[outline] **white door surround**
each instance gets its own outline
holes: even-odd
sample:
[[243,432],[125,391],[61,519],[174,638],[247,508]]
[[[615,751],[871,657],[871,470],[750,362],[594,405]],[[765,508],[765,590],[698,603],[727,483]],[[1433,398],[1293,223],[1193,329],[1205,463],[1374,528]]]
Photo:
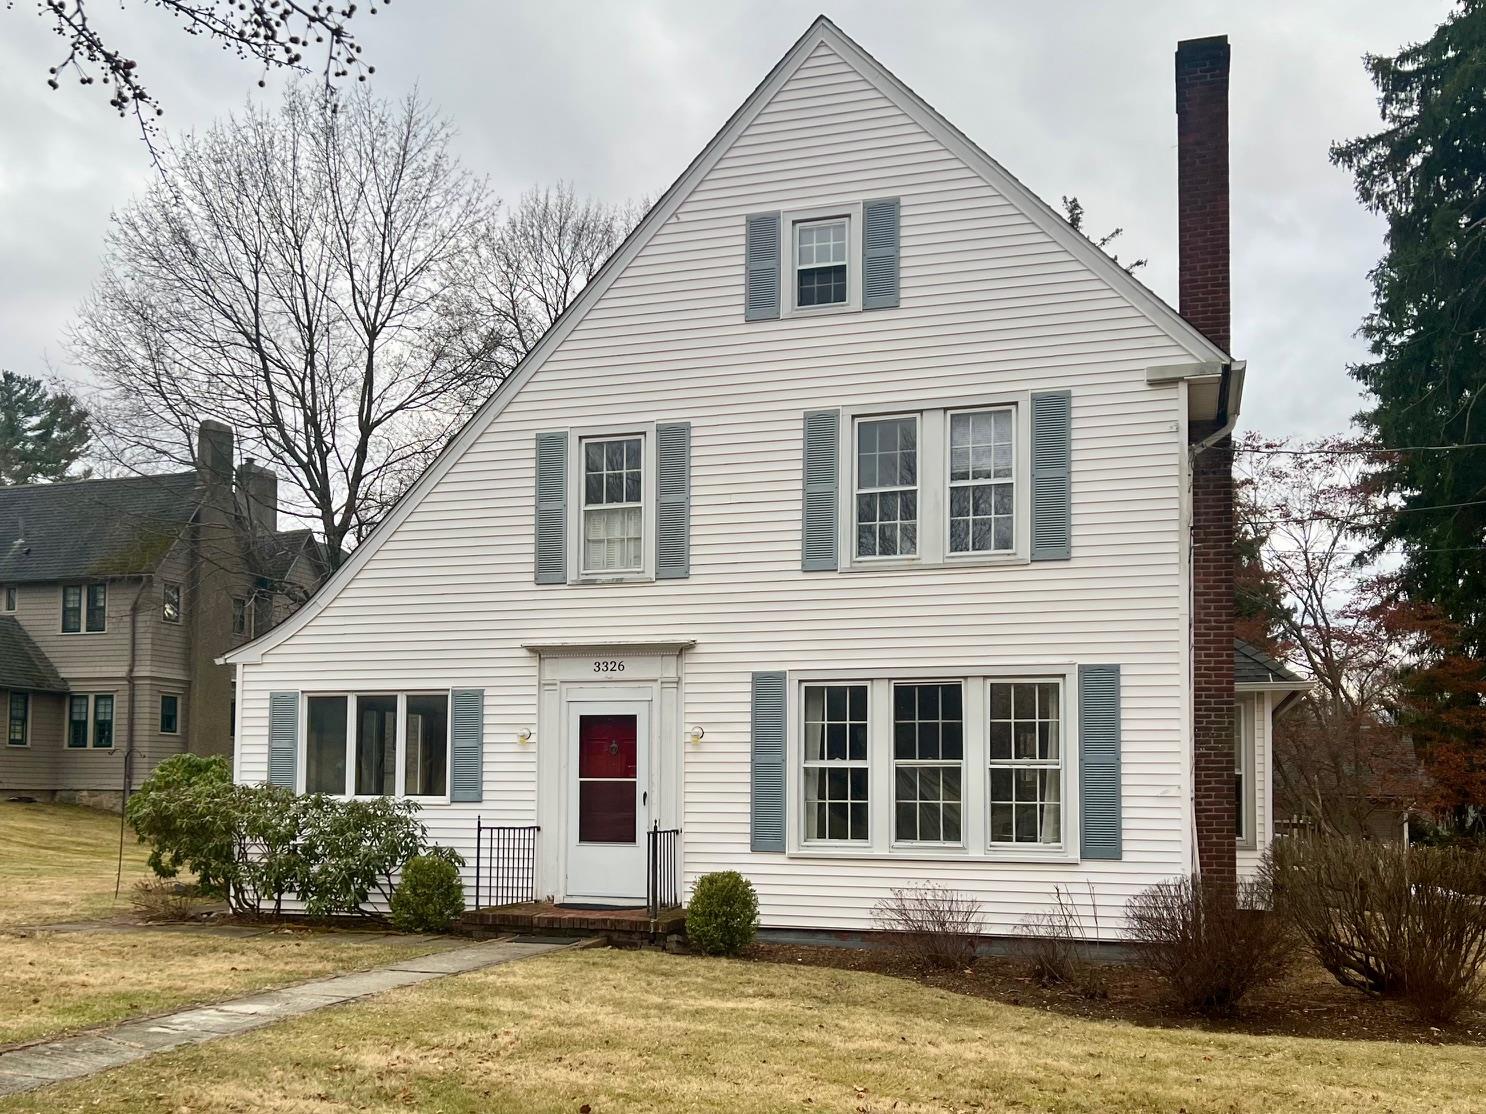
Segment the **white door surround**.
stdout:
[[597,640],[579,643],[535,643],[524,646],[538,658],[539,700],[536,737],[538,792],[537,821],[540,826],[538,892],[558,902],[640,905],[645,901],[645,845],[643,832],[639,835],[638,870],[619,847],[583,847],[578,838],[578,740],[584,716],[636,716],[637,747],[635,768],[640,823],[668,828],[680,827],[682,774],[686,734],[682,719],[682,657],[693,642],[682,640],[605,643]]

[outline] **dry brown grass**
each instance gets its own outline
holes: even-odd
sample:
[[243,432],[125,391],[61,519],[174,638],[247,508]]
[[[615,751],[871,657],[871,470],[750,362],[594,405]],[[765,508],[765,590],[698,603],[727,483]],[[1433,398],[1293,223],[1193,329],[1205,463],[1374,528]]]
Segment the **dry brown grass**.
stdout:
[[246,1036],[170,1054],[82,1082],[0,1102],[0,1112],[245,1112],[311,1114],[322,1111],[575,1112],[588,1103],[595,1114],[619,1111],[964,1111],[1035,1110],[1124,1112],[1169,1111],[1477,1111],[1486,1105],[1479,1049],[1212,1034],[1074,1019],[952,994],[869,974],[629,952],[571,952],[391,993],[368,1003],[321,1012]]
[[125,833],[123,876],[117,901],[114,896],[119,847],[120,817],[116,814],[73,806],[0,802],[0,926],[29,925],[102,918],[129,912],[129,891],[136,881],[152,876],[145,864],[146,852],[130,831]]

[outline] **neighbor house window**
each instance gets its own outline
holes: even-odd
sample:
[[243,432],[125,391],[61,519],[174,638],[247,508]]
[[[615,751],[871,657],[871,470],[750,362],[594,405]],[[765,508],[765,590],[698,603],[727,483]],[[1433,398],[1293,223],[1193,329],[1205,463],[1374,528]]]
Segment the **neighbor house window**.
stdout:
[[98,748],[113,747],[114,715],[114,698],[110,695],[95,695],[93,699],[93,747]]
[[963,695],[961,682],[897,684],[893,685],[894,841],[957,844],[962,840]]
[[344,795],[347,789],[347,719],[348,697],[341,696],[310,696],[307,701],[307,716],[305,792]]
[[232,634],[237,635],[252,635],[251,611],[248,600],[244,598],[233,598],[231,602],[232,614]]
[[310,695],[307,699],[305,792],[341,795],[375,796],[444,797],[448,792],[449,740],[448,693]]
[[9,715],[7,743],[12,746],[24,746],[28,745],[29,694],[25,692],[12,692],[9,696]]
[[103,632],[106,628],[107,598],[107,586],[103,582],[86,585],[67,585],[62,588],[62,633]]
[[909,416],[858,420],[856,424],[855,554],[859,558],[899,557],[916,555],[918,544],[918,417]]
[[89,742],[90,700],[87,695],[72,695],[68,702],[68,728],[67,747],[72,748],[86,748]]
[[1014,412],[1008,407],[984,410],[953,412],[949,415],[949,553],[982,553],[1011,552],[1014,547]]
[[803,691],[805,838],[812,841],[865,842],[869,835],[869,753],[868,686],[864,684],[831,685],[806,685]]
[[1061,685],[1053,681],[1021,682],[991,681],[988,687],[989,754],[989,839],[992,844],[1058,844],[1062,842],[1062,804]]
[[582,441],[582,572],[586,574],[634,573],[642,571],[644,561],[643,438],[633,436]]
[[1250,799],[1249,749],[1247,743],[1243,703],[1237,703],[1234,708],[1235,832],[1237,840],[1246,843],[1251,839],[1252,814]]
[[165,581],[163,585],[162,617],[165,622],[172,623],[179,623],[181,618],[181,587],[179,583]]
[[173,735],[179,733],[179,696],[174,694],[162,694],[160,702],[159,729],[161,733]]
[[66,746],[72,749],[83,749],[92,746],[96,748],[109,748],[113,746],[114,736],[114,697],[110,694],[87,695],[75,694],[68,697]]
[[845,217],[796,223],[793,227],[796,292],[796,308],[844,305],[848,303],[848,222]]
[[12,585],[8,585],[3,588],[3,610],[6,612],[14,612],[17,610],[18,598],[18,589]]

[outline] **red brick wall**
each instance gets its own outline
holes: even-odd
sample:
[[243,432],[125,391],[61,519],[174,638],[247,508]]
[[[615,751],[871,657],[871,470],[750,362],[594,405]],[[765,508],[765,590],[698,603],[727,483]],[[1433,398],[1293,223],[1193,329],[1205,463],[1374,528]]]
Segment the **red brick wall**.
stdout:
[[[1199,453],[1193,461],[1192,491],[1193,793],[1199,870],[1208,880],[1233,882],[1236,874],[1233,742],[1235,703],[1233,672],[1234,603],[1233,498],[1230,439],[1226,437]],[[1181,42],[1176,55],[1176,99],[1178,118],[1179,277],[1180,313],[1226,352],[1231,346],[1229,244],[1228,95],[1229,45],[1224,37]],[[1194,425],[1190,437],[1194,443],[1214,433],[1215,425]]]

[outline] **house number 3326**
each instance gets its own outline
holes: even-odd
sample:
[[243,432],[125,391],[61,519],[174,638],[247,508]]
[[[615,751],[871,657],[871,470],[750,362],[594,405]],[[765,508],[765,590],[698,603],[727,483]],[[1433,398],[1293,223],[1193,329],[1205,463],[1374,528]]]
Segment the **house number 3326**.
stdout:
[[593,672],[598,673],[621,672],[625,670],[625,662],[621,660],[614,660],[596,660],[593,664]]

